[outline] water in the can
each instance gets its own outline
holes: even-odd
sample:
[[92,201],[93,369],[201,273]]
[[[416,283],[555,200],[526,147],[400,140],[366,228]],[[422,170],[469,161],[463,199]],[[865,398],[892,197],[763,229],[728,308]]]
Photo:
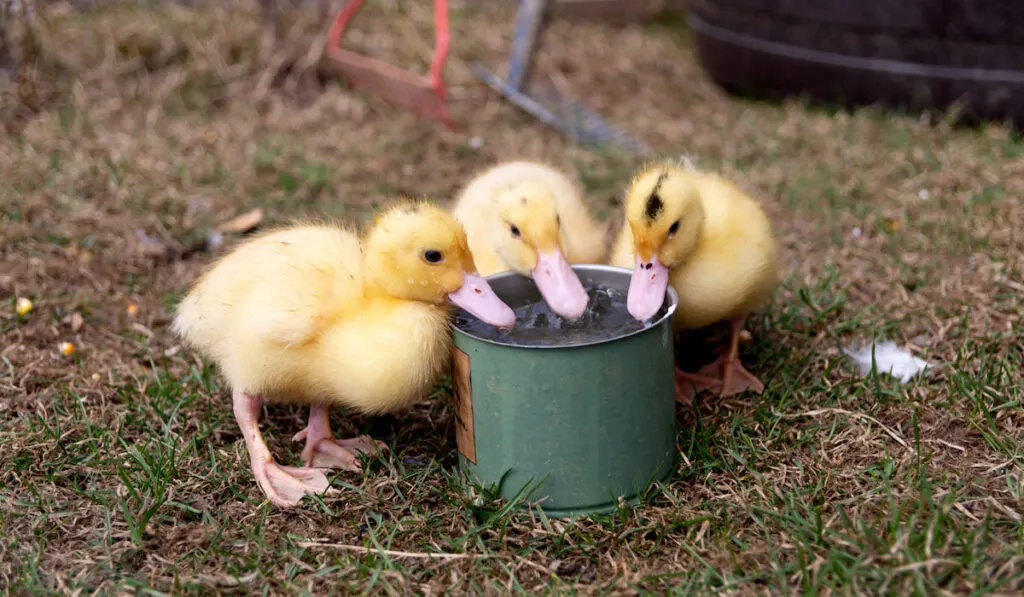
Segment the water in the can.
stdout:
[[477,337],[516,346],[553,346],[583,344],[616,338],[644,329],[662,317],[668,309],[668,299],[664,302],[657,314],[647,322],[638,321],[630,315],[627,309],[627,296],[624,290],[600,285],[586,289],[590,298],[586,311],[579,319],[571,320],[554,313],[543,300],[528,303],[515,309],[516,321],[515,327],[510,330],[499,329],[483,322],[461,309],[456,313],[455,324],[459,329]]

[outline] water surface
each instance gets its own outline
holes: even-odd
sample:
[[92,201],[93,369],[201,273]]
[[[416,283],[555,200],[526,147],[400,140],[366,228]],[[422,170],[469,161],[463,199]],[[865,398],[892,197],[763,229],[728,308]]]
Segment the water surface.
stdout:
[[[626,305],[627,291],[603,285],[586,288],[590,299],[585,313],[578,320],[570,320],[553,312],[543,300],[532,301],[515,308],[516,324],[512,330],[501,330],[483,322],[462,309],[458,310],[454,322],[459,329],[476,337],[515,346],[552,346],[585,344],[613,339],[642,330],[651,325],[637,320],[629,314]],[[657,321],[665,315],[669,303],[667,297],[661,308],[650,321]]]

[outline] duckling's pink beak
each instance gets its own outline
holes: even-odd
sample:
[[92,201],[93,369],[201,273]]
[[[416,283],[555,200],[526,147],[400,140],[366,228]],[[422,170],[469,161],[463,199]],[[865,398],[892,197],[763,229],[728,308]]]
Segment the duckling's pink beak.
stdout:
[[547,304],[557,314],[570,319],[577,319],[583,314],[587,306],[589,298],[581,282],[560,250],[556,248],[553,252],[539,252],[537,264],[531,273],[536,286]]
[[641,321],[646,321],[655,315],[663,304],[668,284],[669,269],[660,262],[656,254],[646,263],[637,255],[635,268],[632,274],[627,296],[627,310],[635,318]]
[[512,309],[501,300],[494,292],[485,279],[476,274],[465,273],[463,284],[457,291],[449,293],[448,297],[451,302],[472,314],[484,322],[499,328],[513,328],[515,321],[515,314]]

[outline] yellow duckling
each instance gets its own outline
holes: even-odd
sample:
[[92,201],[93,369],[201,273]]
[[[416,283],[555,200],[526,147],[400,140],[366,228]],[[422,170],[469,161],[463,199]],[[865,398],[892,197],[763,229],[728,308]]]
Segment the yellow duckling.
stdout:
[[[378,447],[366,437],[336,441],[330,430],[328,412],[330,406],[348,406],[365,413],[381,413],[403,407],[424,394],[446,365],[450,348],[448,300],[495,326],[512,327],[515,316],[475,271],[463,228],[445,210],[427,203],[405,203],[383,213],[362,241],[351,231],[328,225],[304,224],[267,233],[238,246],[203,275],[179,306],[172,328],[188,343],[217,364],[233,389],[234,414],[246,441],[252,470],[260,487],[275,505],[287,507],[297,504],[306,493],[322,493],[329,487],[322,467],[359,471],[358,452],[372,452]],[[305,442],[302,468],[277,465],[258,429],[262,401],[310,404],[309,425],[293,439]]]
[[646,168],[634,178],[626,195],[625,215],[626,221],[612,251],[611,264],[634,269],[627,299],[627,309],[636,319],[647,320],[661,308],[669,282],[678,293],[679,303],[673,322],[677,330],[702,328],[721,321],[729,321],[731,328],[729,349],[717,359],[693,375],[676,370],[683,402],[687,403],[698,389],[718,390],[723,397],[750,389],[761,394],[764,385],[739,362],[738,345],[747,316],[765,304],[778,285],[778,249],[769,220],[757,202],[729,182],[715,175],[673,164],[658,164]]
[[532,278],[545,301],[553,311],[567,318],[578,318],[586,309],[589,297],[569,263],[599,263],[606,252],[606,229],[593,220],[583,202],[582,192],[576,184],[561,172],[543,164],[525,161],[514,161],[500,164],[481,173],[468,184],[456,200],[452,214],[464,225],[475,263],[483,276],[510,270]]

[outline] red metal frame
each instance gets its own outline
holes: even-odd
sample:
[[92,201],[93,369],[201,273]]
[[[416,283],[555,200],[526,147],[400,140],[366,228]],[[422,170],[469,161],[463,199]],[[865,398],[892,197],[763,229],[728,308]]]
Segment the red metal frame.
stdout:
[[[408,86],[428,86],[432,91],[433,99],[413,93],[413,97],[390,98],[398,103],[419,113],[439,119],[450,127],[451,123],[444,101],[447,95],[443,74],[450,47],[450,37],[447,0],[434,0],[435,36],[434,56],[431,61],[427,81],[422,77],[378,60],[341,49],[340,42],[349,23],[365,0],[351,0],[339,12],[328,33],[324,55],[359,71],[363,77],[368,77],[371,71],[378,79],[377,84],[383,78]],[[341,72],[355,84],[367,87],[365,79],[353,72]]]

